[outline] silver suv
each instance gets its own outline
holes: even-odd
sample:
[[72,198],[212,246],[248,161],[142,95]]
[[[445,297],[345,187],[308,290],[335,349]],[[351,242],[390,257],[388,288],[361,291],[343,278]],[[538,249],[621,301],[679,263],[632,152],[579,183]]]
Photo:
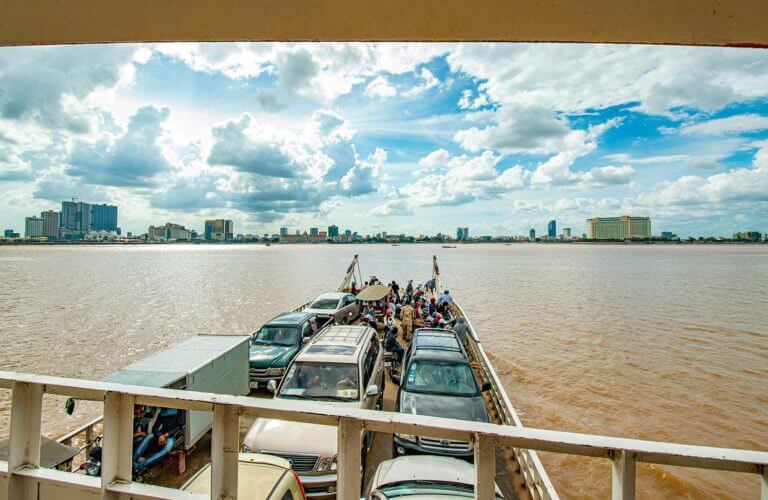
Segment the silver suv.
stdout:
[[[268,387],[276,392],[275,398],[308,400],[330,405],[369,409],[381,409],[383,400],[383,350],[375,331],[367,326],[349,326],[333,325],[324,329],[305,346],[293,360],[279,386],[273,381]],[[244,439],[244,451],[262,453],[279,456],[290,461],[295,472],[299,474],[308,498],[331,498],[335,496],[337,477],[337,427],[269,419],[257,419]],[[365,433],[363,437],[363,451],[368,451],[374,435]]]

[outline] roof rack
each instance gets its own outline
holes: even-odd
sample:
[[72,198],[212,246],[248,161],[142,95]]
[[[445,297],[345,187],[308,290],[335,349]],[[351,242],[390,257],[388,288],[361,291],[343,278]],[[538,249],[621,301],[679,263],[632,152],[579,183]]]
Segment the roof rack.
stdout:
[[313,340],[312,344],[323,343],[358,344],[360,343],[369,327],[363,326],[349,326],[338,325],[330,327],[324,331]]

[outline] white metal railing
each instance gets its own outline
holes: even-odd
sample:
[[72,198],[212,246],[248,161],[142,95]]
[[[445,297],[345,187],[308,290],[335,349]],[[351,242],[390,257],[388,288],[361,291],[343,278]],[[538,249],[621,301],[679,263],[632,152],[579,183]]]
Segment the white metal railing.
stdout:
[[[360,470],[361,431],[412,434],[475,442],[476,496],[484,500],[494,497],[495,446],[536,450],[609,459],[613,462],[613,498],[633,498],[635,491],[635,463],[640,462],[757,474],[761,476],[763,500],[768,500],[768,452],[694,446],[590,435],[512,426],[322,405],[317,403],[213,394],[7,372],[0,372],[0,388],[12,389],[11,430],[8,462],[0,462],[0,481],[7,483],[6,498],[17,499],[47,498],[42,488],[53,486],[75,498],[78,491],[88,495],[99,494],[104,498],[201,498],[201,496],[131,481],[132,424],[134,404],[213,412],[212,450],[212,498],[236,498],[238,479],[238,456],[239,416],[243,415],[333,426],[338,426],[338,496],[343,500],[359,498],[362,480]],[[39,467],[42,400],[44,393],[104,402],[104,441],[101,479]]]

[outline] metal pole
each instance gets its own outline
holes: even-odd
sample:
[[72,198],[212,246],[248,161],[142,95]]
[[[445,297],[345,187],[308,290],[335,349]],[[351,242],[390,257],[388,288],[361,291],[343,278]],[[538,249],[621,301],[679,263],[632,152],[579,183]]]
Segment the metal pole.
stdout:
[[215,405],[213,415],[211,454],[212,464],[211,489],[211,498],[218,500],[236,499],[238,492],[238,459],[239,437],[239,418],[237,407],[220,405]]
[[338,473],[337,492],[339,500],[359,500],[361,492],[361,479],[362,427],[360,422],[341,417],[338,428],[338,442],[337,446],[338,454]]
[[34,480],[15,475],[13,471],[25,467],[38,467],[40,460],[41,426],[42,404],[43,389],[42,385],[22,382],[14,382],[12,390],[12,398],[10,440],[8,467],[9,478],[8,485],[8,498],[36,500],[38,496],[37,484]]
[[623,450],[616,450],[613,458],[612,469],[612,500],[634,500],[635,496],[636,482],[636,461],[633,455]]
[[495,481],[496,465],[495,458],[496,444],[494,438],[491,436],[476,434],[474,443],[475,475],[475,498],[482,500],[492,500],[495,496]]
[[121,496],[117,493],[110,492],[106,489],[113,483],[130,483],[132,478],[133,418],[134,395],[108,391],[105,396],[104,411],[102,461],[101,476],[102,499],[117,499]]

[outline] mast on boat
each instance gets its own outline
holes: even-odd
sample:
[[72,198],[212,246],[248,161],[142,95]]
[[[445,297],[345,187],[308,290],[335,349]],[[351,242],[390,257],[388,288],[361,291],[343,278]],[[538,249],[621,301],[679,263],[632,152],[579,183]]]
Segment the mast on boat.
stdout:
[[439,293],[442,289],[440,281],[440,272],[439,267],[437,261],[436,255],[433,255],[433,261],[432,278],[434,285],[435,291]]
[[356,281],[358,284],[362,282],[361,279],[362,275],[360,271],[359,264],[358,255],[356,254],[350,264],[342,280],[337,289],[338,292],[343,292],[351,290],[352,281]]

